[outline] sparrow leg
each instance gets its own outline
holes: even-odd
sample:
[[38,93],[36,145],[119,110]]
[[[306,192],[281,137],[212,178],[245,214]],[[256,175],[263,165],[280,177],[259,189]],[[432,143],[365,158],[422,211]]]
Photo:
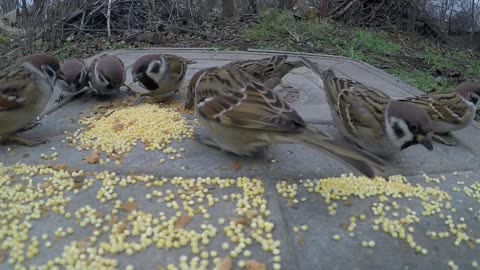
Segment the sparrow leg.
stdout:
[[138,94],[138,93],[125,84],[122,85],[128,89],[126,90],[129,96],[137,96]]
[[452,138],[450,133],[445,133],[447,134],[433,134],[432,138],[436,141],[443,144],[451,146],[456,146],[457,144],[456,140]]
[[41,125],[41,123],[39,122],[35,122],[33,123],[27,124],[26,126],[18,130],[18,132],[22,132],[30,130],[37,127]]
[[44,144],[49,142],[49,140],[40,140],[32,141],[25,139],[21,138],[17,136],[12,135],[12,136],[7,137],[1,141],[1,143],[6,144],[15,144],[28,146],[30,147],[35,146],[40,144]]

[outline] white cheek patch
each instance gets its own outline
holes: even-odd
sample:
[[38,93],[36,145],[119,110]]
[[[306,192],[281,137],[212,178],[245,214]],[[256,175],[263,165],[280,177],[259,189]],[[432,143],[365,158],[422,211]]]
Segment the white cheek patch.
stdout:
[[[386,131],[387,135],[392,143],[397,147],[401,147],[402,146],[406,143],[412,141],[414,138],[414,134],[411,133],[408,127],[408,126],[404,120],[394,117],[389,117],[386,122]],[[398,136],[393,127],[395,126],[395,125],[400,128],[403,132],[403,136]]]
[[105,77],[103,75],[99,73],[97,67],[98,65],[95,66],[95,71],[94,75],[97,82],[104,87],[105,87],[109,84]]
[[[154,80],[155,82],[159,83],[161,82],[163,77],[167,70],[167,65],[163,58],[162,59],[163,61],[154,60],[149,64],[146,72],[147,76]],[[161,65],[159,70],[158,73],[152,72],[152,70],[155,64]]]

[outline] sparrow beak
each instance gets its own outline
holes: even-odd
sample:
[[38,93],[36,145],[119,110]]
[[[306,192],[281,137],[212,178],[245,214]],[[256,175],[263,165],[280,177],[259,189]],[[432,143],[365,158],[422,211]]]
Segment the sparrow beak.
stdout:
[[432,136],[433,135],[429,134],[424,136],[422,135],[417,135],[417,141],[423,145],[426,148],[430,151],[433,151],[433,145]]

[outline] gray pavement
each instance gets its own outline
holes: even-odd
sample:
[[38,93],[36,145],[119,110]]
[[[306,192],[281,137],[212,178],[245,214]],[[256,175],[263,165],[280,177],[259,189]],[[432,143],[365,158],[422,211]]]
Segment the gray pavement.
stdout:
[[[69,168],[93,173],[107,171],[126,176],[132,173],[153,175],[157,178],[190,177],[213,177],[228,178],[247,177],[260,179],[265,189],[257,195],[265,199],[271,215],[263,217],[274,224],[273,239],[280,241],[281,264],[276,264],[272,251],[262,251],[261,245],[255,241],[246,247],[254,254],[250,257],[242,255],[233,259],[233,269],[239,269],[238,262],[253,259],[264,264],[270,269],[316,269],[447,269],[457,265],[459,269],[475,269],[471,262],[475,260],[480,264],[480,184],[472,188],[479,188],[469,196],[462,189],[476,184],[480,160],[478,156],[480,149],[479,126],[475,123],[454,135],[460,143],[457,148],[436,144],[433,153],[420,146],[407,149],[390,161],[385,176],[400,174],[407,176],[407,182],[414,186],[437,188],[447,194],[455,211],[445,208],[429,217],[422,216],[426,202],[440,201],[431,193],[427,199],[405,198],[412,194],[402,193],[399,199],[384,193],[389,199],[383,203],[388,206],[394,201],[399,204],[398,217],[391,210],[385,215],[392,221],[408,214],[407,208],[417,213],[418,221],[408,224],[401,222],[404,228],[412,227],[411,237],[429,254],[422,254],[409,247],[405,239],[394,238],[381,230],[375,231],[371,228],[380,217],[372,212],[373,204],[383,202],[378,195],[363,200],[352,194],[335,202],[338,206],[337,215],[330,215],[324,196],[307,190],[303,185],[307,179],[322,179],[348,173],[348,168],[326,156],[300,145],[278,145],[269,147],[265,154],[251,158],[241,158],[202,145],[191,139],[172,142],[175,149],[184,148],[183,157],[160,165],[158,160],[169,157],[159,151],[144,151],[139,144],[122,160],[123,166],[88,164],[83,160],[91,151],[79,151],[63,142],[66,130],[70,134],[79,128],[78,117],[89,113],[89,109],[99,101],[87,94],[41,120],[42,125],[19,135],[28,139],[49,138],[49,143],[31,148],[19,146],[0,146],[0,162],[9,165],[19,162],[33,165],[44,164],[65,164]],[[332,124],[328,108],[317,80],[306,67],[293,70],[276,89],[286,97],[306,120],[342,141]],[[74,218],[68,219],[61,215],[51,213],[42,219],[32,221],[29,237],[37,236],[40,241],[40,252],[34,259],[24,261],[23,265],[42,265],[61,255],[73,241],[91,237],[94,229],[90,227],[81,228]],[[185,229],[202,232],[201,224],[210,224],[219,229],[210,243],[199,248],[203,251],[218,251],[218,257],[226,257],[237,245],[226,238],[223,228],[233,219],[238,219],[238,199],[223,201],[223,195],[239,193],[246,197],[249,193],[239,187],[220,188],[217,184],[209,184],[208,193],[220,201],[207,210],[211,217],[195,216]],[[392,97],[404,97],[421,92],[388,74],[367,64],[336,56],[304,54],[322,66],[331,66],[340,75],[363,82],[383,90]],[[189,66],[187,74],[188,79],[197,71],[206,67],[222,65],[231,61],[267,57],[275,52],[262,51],[236,52],[216,51],[205,49],[151,49],[109,52],[122,58],[128,68],[139,56],[150,53],[173,53],[198,62]],[[138,269],[167,269],[168,264],[180,265],[179,258],[184,254],[190,259],[201,254],[193,254],[190,245],[177,249],[156,248],[154,244],[143,251],[132,254],[102,254],[107,258],[118,260],[118,269],[124,269],[129,264]],[[124,203],[129,197],[135,198],[139,210],[156,215],[163,211],[169,219],[176,214],[166,203],[144,198],[152,190],[141,183],[113,188]],[[62,197],[72,197],[65,210],[72,213],[87,205],[105,214],[111,213],[113,207],[111,202],[101,203],[96,196],[103,183],[96,181],[92,188],[77,194],[67,190]],[[461,229],[470,238],[455,245],[457,230],[444,239],[433,240],[427,236],[427,231],[448,232],[448,214],[456,225],[466,223],[466,229]],[[53,242],[52,248],[45,248],[41,235],[45,233],[52,235],[58,226],[75,228],[75,233]],[[298,184],[297,204],[282,196],[275,186],[282,181],[288,181],[289,185]],[[166,192],[170,188],[175,194],[180,187],[167,181],[165,185],[154,190]],[[52,153],[53,146],[59,158],[55,161],[40,159],[41,153]],[[91,247],[99,249],[101,241],[108,241],[110,233],[102,233]],[[357,214],[356,226],[351,236],[346,224]],[[6,259],[3,265],[0,252],[0,269],[13,269]],[[426,182],[423,174],[440,178],[438,182]],[[255,231],[251,224],[242,230],[247,236]],[[362,241],[375,241],[375,247],[362,247]],[[293,228],[308,224],[308,230],[295,232]],[[372,183],[372,189],[382,189],[382,184]],[[230,242],[227,250],[220,249],[223,242]],[[227,222],[222,225],[216,221],[223,217]],[[207,269],[215,269],[211,258]],[[365,221],[358,221],[360,213],[365,215]],[[231,169],[234,163],[241,164],[241,168]],[[295,60],[296,53],[289,53],[290,59]],[[0,246],[8,239],[0,237]],[[405,182],[401,188],[411,188]],[[125,93],[115,98],[126,98]],[[340,240],[333,240],[334,235],[338,235]],[[389,187],[399,188],[390,182]],[[89,261],[76,256],[79,261]],[[129,73],[127,83],[132,81]],[[252,206],[256,212],[260,207]],[[439,203],[445,206],[447,200]]]

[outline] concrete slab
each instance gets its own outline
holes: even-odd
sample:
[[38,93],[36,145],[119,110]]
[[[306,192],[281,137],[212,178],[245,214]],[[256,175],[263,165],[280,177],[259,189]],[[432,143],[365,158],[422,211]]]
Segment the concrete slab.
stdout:
[[[426,235],[428,231],[446,231],[445,219],[437,216],[424,217],[412,224],[415,241],[428,251],[428,255],[417,254],[404,240],[392,238],[385,233],[372,231],[372,226],[377,218],[372,212],[372,204],[381,202],[378,196],[364,200],[351,197],[338,201],[337,215],[331,216],[324,198],[302,186],[306,179],[320,179],[348,173],[348,169],[335,160],[299,145],[279,145],[269,147],[265,154],[252,158],[240,158],[202,145],[191,139],[172,143],[173,148],[186,148],[182,158],[160,164],[158,160],[169,157],[159,151],[144,151],[139,144],[122,160],[123,165],[87,165],[83,159],[92,151],[79,151],[63,142],[66,132],[71,134],[79,128],[78,117],[87,113],[98,101],[87,94],[43,119],[42,125],[21,135],[26,138],[50,138],[50,143],[32,148],[17,146],[0,146],[0,161],[9,166],[18,162],[29,164],[66,165],[70,168],[91,173],[111,171],[124,178],[132,173],[153,175],[157,179],[181,176],[185,178],[210,177],[231,178],[246,177],[263,179],[258,197],[267,201],[266,207],[271,214],[264,218],[275,225],[271,238],[281,241],[281,269],[423,269],[437,267],[445,270],[451,260],[462,269],[471,267],[472,260],[480,261],[478,246],[474,240],[480,238],[478,198],[467,197],[464,192],[451,192],[454,187],[461,189],[474,184],[480,161],[478,157],[480,141],[478,137],[479,126],[475,124],[455,134],[461,144],[457,148],[435,144],[435,152],[429,152],[421,147],[410,148],[398,155],[387,169],[386,175],[403,174],[413,184],[436,187],[451,195],[451,203],[457,212],[444,210],[445,215],[452,215],[456,224],[465,223],[470,240],[454,245],[456,235],[440,240],[431,240]],[[287,98],[306,120],[342,141],[332,124],[328,108],[318,82],[308,69],[301,67],[288,74],[276,90]],[[195,216],[186,228],[199,233],[203,231],[201,224],[209,224],[219,229],[208,244],[200,247],[202,251],[218,251],[218,257],[226,257],[236,244],[227,239],[223,231],[231,219],[238,219],[238,197],[223,201],[224,195],[239,194],[243,197],[251,194],[235,184],[225,189],[211,183],[207,193],[220,201],[207,211],[211,217]],[[304,54],[323,66],[333,67],[339,74],[385,90],[391,96],[402,97],[421,93],[392,76],[367,64],[336,56]],[[198,62],[188,67],[187,80],[200,69],[225,64],[231,61],[268,57],[272,52],[262,51],[232,52],[197,49],[154,48],[150,49],[110,52],[123,60],[128,68],[139,56],[149,53],[173,53]],[[40,238],[43,233],[51,235],[58,226],[75,228],[75,234],[53,241],[52,248],[42,248],[38,256],[26,261],[25,265],[42,265],[60,255],[72,241],[91,237],[95,228],[91,226],[81,228],[76,220],[52,213],[47,217],[34,222],[28,236]],[[200,254],[192,254],[192,248],[188,245],[180,249],[156,248],[154,244],[143,251],[130,256],[124,254],[106,254],[105,257],[117,260],[122,270],[130,263],[137,269],[167,269],[168,264],[179,265],[180,255],[187,255],[189,259]],[[124,203],[128,197],[133,197],[138,205],[139,210],[156,215],[162,211],[169,220],[177,213],[166,203],[144,198],[153,192],[143,184],[136,183],[124,188],[112,187]],[[62,196],[71,198],[66,211],[73,214],[87,204],[104,214],[112,213],[113,203],[101,203],[96,197],[104,182],[96,181],[92,188],[75,194],[68,190]],[[234,258],[235,270],[240,260],[253,259],[266,264],[268,269],[274,269],[275,253],[262,251],[262,245],[255,241],[247,247],[253,255]],[[419,198],[389,198],[388,204],[395,200],[401,207],[400,216],[406,216],[406,206],[420,215],[424,206]],[[283,198],[275,185],[284,180],[290,185],[297,183],[300,187],[296,199],[306,198],[306,202],[292,203],[293,198]],[[364,213],[366,221],[358,221],[353,238],[345,228],[351,216]],[[420,173],[431,175],[445,174],[446,180],[426,183]],[[182,188],[168,180],[165,185],[154,189],[164,192],[169,188],[174,194]],[[40,153],[59,152],[57,161],[41,160]],[[93,246],[98,248],[100,242],[109,240],[109,233],[101,233]],[[375,248],[361,248],[362,241],[376,242]],[[0,263],[1,269],[14,269],[7,261]],[[294,232],[294,227],[309,226],[307,231]],[[218,218],[227,219],[226,225],[218,226]],[[230,247],[225,250],[220,249],[222,242],[228,242]],[[249,236],[254,230],[250,227],[243,232]],[[4,188],[11,188],[13,183],[3,182]],[[342,238],[338,241],[331,239],[336,233]],[[207,269],[214,269],[211,257]],[[299,53],[289,53],[294,61]],[[257,205],[251,208],[259,212],[261,207]],[[126,98],[124,92],[115,98]],[[241,164],[240,168],[233,168],[233,164]],[[127,212],[118,216],[126,219]],[[132,81],[128,73],[127,83]]]

